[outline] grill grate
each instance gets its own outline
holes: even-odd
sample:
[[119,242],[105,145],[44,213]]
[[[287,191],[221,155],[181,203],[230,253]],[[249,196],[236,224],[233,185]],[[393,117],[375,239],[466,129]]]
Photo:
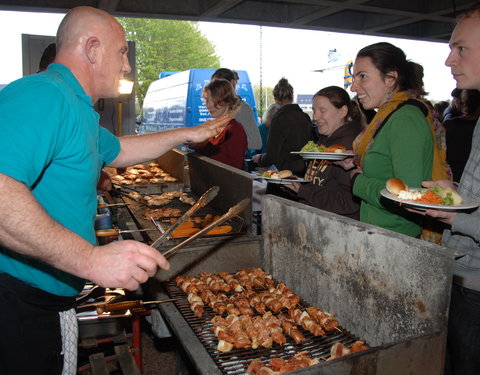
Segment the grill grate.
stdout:
[[[298,328],[305,337],[305,341],[299,344],[295,343],[292,338],[286,335],[287,341],[285,345],[281,346],[274,343],[272,348],[242,349],[233,349],[232,351],[224,353],[216,349],[218,342],[212,330],[213,325],[210,321],[216,315],[209,306],[205,305],[204,310],[204,315],[200,318],[196,317],[191,310],[186,294],[178,287],[174,281],[169,281],[164,283],[165,288],[170,298],[176,298],[175,305],[196,335],[223,374],[245,374],[246,370],[253,359],[259,359],[267,364],[271,359],[280,357],[285,359],[289,358],[302,351],[307,351],[310,357],[321,359],[330,355],[330,349],[333,343],[338,341],[345,345],[350,345],[359,339],[345,329],[339,326],[339,330],[328,332],[323,336],[315,336],[298,325]],[[309,307],[301,301],[302,307]]]
[[[135,201],[128,197],[121,197],[126,204],[128,209],[137,226],[143,229],[156,229],[150,220],[145,219],[142,212],[147,208],[157,208],[155,207],[149,207],[146,205]],[[225,223],[224,224],[232,226],[232,231],[228,234],[204,236],[203,238],[210,238],[230,236],[244,233],[245,229],[244,221],[241,217],[237,216],[232,218]],[[182,202],[177,199],[173,199],[170,203],[160,207],[163,208],[177,208],[181,210],[182,215],[192,206]],[[199,209],[193,216],[194,217],[198,216],[203,217],[207,214],[217,215],[221,215],[225,213],[214,210],[210,205]],[[169,221],[169,218],[161,218],[156,220],[164,230],[168,229],[172,225]],[[158,237],[158,232],[145,232],[144,235],[149,238],[150,242],[154,242]],[[169,238],[172,241],[176,240],[180,241],[187,237],[180,237],[175,239]]]

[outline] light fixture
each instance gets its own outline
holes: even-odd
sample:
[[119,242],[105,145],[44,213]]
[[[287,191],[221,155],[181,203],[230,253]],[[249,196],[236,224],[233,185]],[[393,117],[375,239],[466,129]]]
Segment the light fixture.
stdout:
[[[131,94],[133,87],[134,83],[135,82],[124,79],[120,79],[122,80],[119,80],[119,94],[122,95],[126,95]],[[117,118],[118,132],[118,136],[122,136],[122,130],[123,108],[123,104],[120,99],[118,102]]]
[[119,80],[120,85],[119,86],[119,93],[122,94],[130,94],[132,91],[134,83],[135,82],[124,79],[120,79],[122,80]]

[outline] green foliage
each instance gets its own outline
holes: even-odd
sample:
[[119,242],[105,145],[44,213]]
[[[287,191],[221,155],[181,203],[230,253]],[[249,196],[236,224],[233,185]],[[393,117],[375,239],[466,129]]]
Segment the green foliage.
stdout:
[[157,79],[161,71],[182,71],[195,68],[220,68],[220,60],[216,53],[214,45],[202,34],[195,22],[154,19],[126,18],[118,18],[118,21],[122,24],[126,31],[127,40],[135,42],[136,54],[136,97],[141,108],[146,93],[150,83]]
[[273,94],[273,88],[271,87],[262,87],[262,101],[260,101],[260,86],[255,85],[253,89],[254,89],[254,94],[258,112],[259,116],[262,117],[263,115],[271,104],[274,103]]

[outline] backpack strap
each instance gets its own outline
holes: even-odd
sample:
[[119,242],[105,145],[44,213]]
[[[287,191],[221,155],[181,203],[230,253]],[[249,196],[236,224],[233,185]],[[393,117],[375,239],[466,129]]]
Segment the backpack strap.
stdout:
[[420,109],[426,118],[428,115],[428,109],[423,103],[418,100],[414,99],[409,99],[401,103],[386,117],[381,125],[376,131],[372,138],[374,139],[390,118],[396,111],[406,105],[412,105]]

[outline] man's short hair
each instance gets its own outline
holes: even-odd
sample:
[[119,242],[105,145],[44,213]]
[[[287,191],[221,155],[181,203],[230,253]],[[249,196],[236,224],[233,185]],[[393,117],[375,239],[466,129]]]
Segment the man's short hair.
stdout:
[[459,14],[457,17],[457,22],[461,21],[462,19],[471,17],[476,16],[480,16],[480,1],[478,2],[477,2],[467,9]]

